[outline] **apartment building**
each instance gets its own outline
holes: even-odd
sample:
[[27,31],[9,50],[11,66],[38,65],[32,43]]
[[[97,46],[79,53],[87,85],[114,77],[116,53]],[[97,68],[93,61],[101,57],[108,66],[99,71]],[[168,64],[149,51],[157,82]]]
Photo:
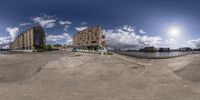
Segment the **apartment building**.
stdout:
[[16,37],[14,41],[10,44],[10,49],[13,50],[28,50],[37,51],[43,49],[43,45],[44,46],[46,41],[45,36],[45,35],[44,31],[42,27],[38,26],[39,27],[32,27],[26,31],[21,33],[20,35]]
[[104,36],[102,30],[100,26],[96,26],[98,27],[94,27],[88,28],[84,30],[77,32],[73,37],[73,48],[76,49],[94,50],[98,50],[106,48],[105,47],[105,34]]

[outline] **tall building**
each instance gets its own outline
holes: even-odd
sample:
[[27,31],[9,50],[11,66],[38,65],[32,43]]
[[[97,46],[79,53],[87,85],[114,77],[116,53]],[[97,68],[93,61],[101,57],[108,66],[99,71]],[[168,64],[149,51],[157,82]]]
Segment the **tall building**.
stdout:
[[42,27],[38,26],[39,27],[32,27],[26,31],[21,33],[20,35],[16,37],[14,41],[10,44],[10,49],[13,50],[31,50],[35,51],[40,50],[44,47],[42,46],[45,46],[46,38],[45,40],[45,35],[44,31]]
[[96,26],[98,27],[94,27],[88,28],[84,30],[77,32],[73,37],[73,45],[74,49],[79,49],[94,50],[104,49],[105,47],[105,34],[104,36],[102,30],[100,26]]

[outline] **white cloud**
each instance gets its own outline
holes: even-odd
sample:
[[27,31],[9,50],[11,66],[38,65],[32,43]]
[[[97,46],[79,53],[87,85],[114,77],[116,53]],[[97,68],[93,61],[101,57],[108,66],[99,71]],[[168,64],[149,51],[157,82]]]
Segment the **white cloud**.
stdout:
[[24,26],[31,25],[33,23],[22,23],[18,26]]
[[60,25],[64,25],[64,31],[66,32],[69,27],[70,23],[71,24],[73,23],[69,21],[60,21],[60,23],[59,21]]
[[70,25],[65,25],[64,28],[65,33],[68,29],[70,27],[68,26]]
[[1,48],[3,48],[7,45],[11,43],[11,37],[9,36],[3,36],[5,37],[0,37],[0,46],[4,46]]
[[76,27],[74,28],[78,31],[81,31],[88,28],[89,27],[83,26],[81,27]]
[[2,46],[2,49],[9,49],[11,47],[9,45],[6,45]]
[[46,17],[36,17],[32,19],[34,22],[39,24],[44,28],[54,28],[52,27],[56,26],[56,22],[55,24],[56,20],[50,17],[51,18],[50,20],[48,16],[44,16]]
[[17,27],[11,28],[13,27],[7,27],[6,30],[10,35],[12,39],[13,42],[15,38],[16,37],[18,32],[19,32],[19,28]]
[[73,38],[72,40],[72,38],[69,34],[65,33],[64,34],[65,38],[66,36],[66,44],[71,45],[72,45]]
[[62,40],[66,41],[66,44],[72,44],[72,37],[67,33],[62,33],[64,34],[54,35],[48,35],[47,37],[47,41],[53,41],[54,42]]
[[174,39],[172,38],[168,40],[166,40],[167,45],[168,44],[176,44],[178,42]]
[[200,48],[200,39],[195,39],[197,40],[192,40],[188,41],[188,44],[192,46],[193,47]]
[[146,34],[147,33],[143,30],[141,29],[138,31],[142,34]]
[[82,22],[81,25],[86,25],[88,23],[86,22]]
[[123,27],[119,27],[113,30],[105,30],[106,40],[106,45],[110,47],[127,48],[133,48],[137,49],[147,46],[155,46],[159,43],[161,42],[162,38],[158,36],[153,37],[145,35],[141,36],[136,34],[134,26],[124,25]]
[[69,21],[68,21],[60,21],[59,24],[62,25],[69,25],[73,23]]

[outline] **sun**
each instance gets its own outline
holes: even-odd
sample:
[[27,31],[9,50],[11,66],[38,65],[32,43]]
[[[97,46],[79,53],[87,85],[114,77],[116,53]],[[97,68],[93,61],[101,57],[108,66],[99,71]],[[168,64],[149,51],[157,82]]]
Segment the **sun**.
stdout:
[[168,31],[169,36],[174,38],[178,38],[179,37],[181,33],[181,29],[180,28],[176,26],[173,26],[169,28]]

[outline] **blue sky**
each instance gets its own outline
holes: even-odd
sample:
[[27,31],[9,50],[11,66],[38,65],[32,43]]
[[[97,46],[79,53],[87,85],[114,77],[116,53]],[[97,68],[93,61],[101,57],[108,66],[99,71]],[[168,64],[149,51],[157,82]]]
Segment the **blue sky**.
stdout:
[[[137,48],[150,45],[157,46],[176,48],[187,46],[195,47],[199,47],[200,41],[200,25],[199,21],[200,15],[199,11],[200,7],[200,1],[196,0],[129,0],[0,0],[0,44],[6,45],[11,42],[16,35],[25,30],[29,27],[39,24],[44,27],[45,32],[47,36],[48,43],[71,43],[71,36],[78,31],[85,28],[98,25],[102,26],[106,36],[107,45],[111,46],[120,47],[126,47]],[[171,34],[170,31],[178,31],[178,33]]]

